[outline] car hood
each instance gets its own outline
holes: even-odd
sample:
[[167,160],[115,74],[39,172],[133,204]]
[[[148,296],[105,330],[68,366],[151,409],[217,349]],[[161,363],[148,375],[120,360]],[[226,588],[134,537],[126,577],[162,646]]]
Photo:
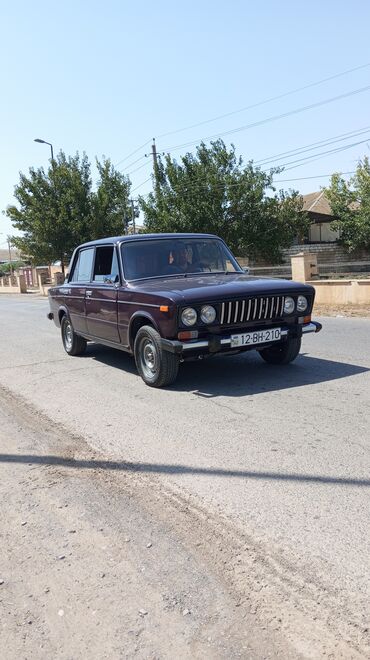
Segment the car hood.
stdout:
[[300,293],[313,294],[313,287],[302,283],[279,279],[272,279],[255,277],[242,273],[223,273],[211,275],[193,275],[154,279],[131,283],[130,287],[138,292],[168,297],[178,303],[184,302],[213,301],[267,294],[275,295]]

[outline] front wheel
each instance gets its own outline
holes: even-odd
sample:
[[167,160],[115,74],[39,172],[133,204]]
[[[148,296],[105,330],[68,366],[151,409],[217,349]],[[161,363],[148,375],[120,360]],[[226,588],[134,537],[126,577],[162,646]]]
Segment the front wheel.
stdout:
[[152,326],[142,326],[138,331],[135,339],[134,348],[134,353],[137,369],[140,375],[146,384],[153,387],[162,387],[173,383],[176,379],[178,372],[179,364],[179,360],[178,356],[162,349],[159,333]]
[[69,319],[64,315],[61,322],[61,330],[62,340],[64,348],[68,355],[75,356],[82,354],[85,351],[87,343],[85,339],[74,332],[72,325]]
[[261,356],[267,363],[274,364],[287,364],[295,360],[300,351],[301,345],[301,338],[295,338],[291,338],[279,345],[273,346],[260,350],[259,352]]

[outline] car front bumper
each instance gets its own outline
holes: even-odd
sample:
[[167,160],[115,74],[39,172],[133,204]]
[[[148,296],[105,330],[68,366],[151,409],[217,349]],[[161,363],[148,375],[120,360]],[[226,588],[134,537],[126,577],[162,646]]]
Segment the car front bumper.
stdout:
[[[213,335],[206,338],[185,341],[162,339],[161,342],[163,350],[180,355],[187,355],[193,352],[198,353],[212,354],[231,349],[231,335]],[[322,328],[322,324],[312,321],[310,323],[300,326],[295,325],[289,328],[284,326],[281,331],[281,335],[284,340],[288,335],[295,336],[303,334],[320,332]],[[245,350],[257,349],[261,346],[266,346],[269,344],[255,344]],[[245,349],[244,346],[241,350]]]

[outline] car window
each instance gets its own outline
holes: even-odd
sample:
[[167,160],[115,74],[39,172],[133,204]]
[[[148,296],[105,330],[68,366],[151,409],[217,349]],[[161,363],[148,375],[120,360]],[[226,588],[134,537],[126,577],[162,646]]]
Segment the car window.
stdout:
[[119,281],[119,273],[117,255],[116,251],[113,246],[106,246],[102,247],[97,247],[96,252],[93,276],[93,282],[100,282],[110,284]]
[[240,267],[224,243],[216,238],[190,238],[157,239],[132,241],[122,244],[122,253],[126,280],[131,280],[158,277],[165,277],[169,275],[226,272],[241,272]]
[[94,248],[88,248],[90,249],[81,250],[78,255],[78,258],[73,271],[72,277],[70,281],[75,282],[89,282],[91,278],[92,267],[93,261],[94,252]]

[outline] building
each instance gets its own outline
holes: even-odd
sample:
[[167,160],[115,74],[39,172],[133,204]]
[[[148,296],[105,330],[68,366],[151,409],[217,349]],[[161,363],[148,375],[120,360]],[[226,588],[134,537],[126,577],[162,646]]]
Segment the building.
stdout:
[[320,191],[301,196],[303,197],[303,209],[307,214],[310,219],[311,223],[305,243],[336,243],[339,238],[339,232],[334,230],[331,225],[336,218],[333,214],[328,200],[325,195],[325,191]]

